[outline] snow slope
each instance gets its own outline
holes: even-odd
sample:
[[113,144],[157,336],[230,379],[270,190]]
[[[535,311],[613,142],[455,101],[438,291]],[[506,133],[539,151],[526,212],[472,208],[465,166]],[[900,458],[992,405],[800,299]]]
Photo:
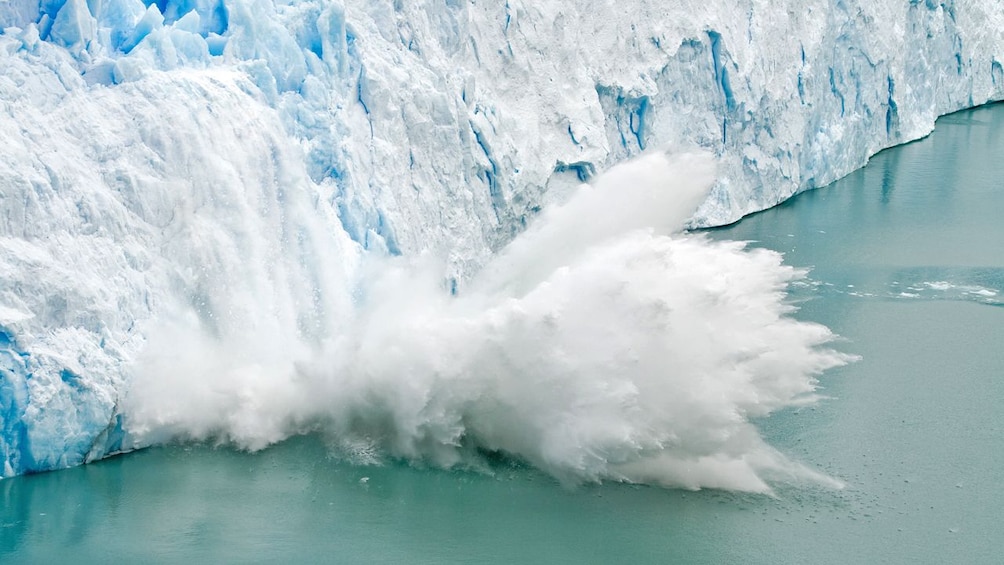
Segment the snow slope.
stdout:
[[[0,255],[0,443],[4,476],[68,466],[175,434],[222,434],[258,448],[311,424],[319,412],[259,407],[290,388],[268,377],[319,358],[346,357],[338,338],[354,332],[372,279],[366,257],[428,254],[460,294],[483,268],[506,270],[490,260],[543,210],[571,199],[580,182],[641,151],[698,147],[716,156],[717,177],[689,225],[716,225],[776,204],[800,190],[821,186],[855,169],[880,149],[928,134],[938,115],[1004,97],[1004,11],[992,2],[657,2],[465,2],[205,0],[44,0],[0,0]],[[151,376],[228,399],[203,409],[230,415],[194,421],[137,395],[134,424],[122,423],[131,382]],[[552,452],[507,445],[503,447],[550,469]],[[795,381],[808,383],[830,361],[808,364]],[[214,381],[221,372],[236,375],[202,391],[192,375]],[[825,342],[807,328],[803,343]],[[554,473],[573,473],[560,457]],[[793,277],[778,270],[769,280],[786,281]],[[549,280],[549,270],[529,278],[536,283]],[[769,285],[749,292],[770,295],[777,287]],[[283,401],[302,403],[303,389]]]

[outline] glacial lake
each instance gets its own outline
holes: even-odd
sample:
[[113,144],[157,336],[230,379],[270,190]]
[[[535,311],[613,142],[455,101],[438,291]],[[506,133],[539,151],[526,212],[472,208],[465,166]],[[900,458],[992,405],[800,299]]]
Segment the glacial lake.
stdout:
[[711,238],[743,240],[784,253],[787,264],[811,269],[808,280],[791,291],[800,318],[825,324],[842,337],[837,349],[861,356],[858,362],[824,374],[821,381],[826,399],[815,406],[775,414],[757,423],[770,443],[792,458],[847,483],[843,490],[777,484],[775,497],[708,490],[695,492],[619,484],[591,485],[570,489],[527,467],[501,462],[493,475],[418,468],[402,464],[360,468],[330,459],[321,437],[297,438],[255,454],[202,446],[172,446],[150,449],[79,468],[0,481],[0,563],[191,562],[436,563],[998,563],[1004,556],[1004,265],[1004,104],[946,116],[927,139],[879,153],[866,167],[828,187],[803,194],[778,207],[708,233]]

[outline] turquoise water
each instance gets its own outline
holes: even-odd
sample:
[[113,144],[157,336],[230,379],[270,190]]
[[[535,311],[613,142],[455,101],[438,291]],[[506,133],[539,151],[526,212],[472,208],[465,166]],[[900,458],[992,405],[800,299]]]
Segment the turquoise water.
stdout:
[[785,253],[787,263],[811,269],[808,283],[793,290],[800,318],[824,323],[844,338],[838,347],[863,359],[822,376],[826,399],[815,407],[778,413],[758,423],[771,444],[791,457],[848,483],[844,490],[777,485],[776,497],[713,491],[689,492],[616,484],[569,489],[528,468],[501,460],[493,475],[400,466],[357,467],[329,459],[322,437],[300,437],[254,455],[203,446],[159,447],[70,470],[0,481],[0,563],[180,562],[489,563],[999,563],[1004,515],[1004,412],[999,405],[1004,396],[1004,221],[1004,105],[946,116],[930,138],[878,154],[867,167],[828,187],[801,195],[789,203],[709,234],[713,238],[746,240]]

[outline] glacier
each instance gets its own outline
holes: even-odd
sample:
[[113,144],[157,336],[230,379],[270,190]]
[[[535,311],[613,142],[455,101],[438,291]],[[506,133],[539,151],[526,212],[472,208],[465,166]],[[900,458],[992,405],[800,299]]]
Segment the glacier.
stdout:
[[[847,359],[819,347],[830,338],[822,328],[790,321],[782,289],[800,276],[773,256],[682,236],[679,228],[722,225],[848,174],[881,149],[927,135],[939,115],[1004,98],[1004,11],[984,2],[655,2],[588,3],[221,0],[1,0],[0,5],[0,373],[0,447],[4,477],[70,466],[175,437],[221,437],[254,450],[304,430],[331,429],[339,448],[364,460],[379,451],[455,465],[472,446],[519,455],[560,477],[609,478],[762,490],[764,471],[794,469],[762,443],[745,418],[809,399],[816,375]],[[588,205],[588,186],[621,185],[601,174],[630,157],[663,152],[708,155],[659,164],[649,173],[696,197],[662,204],[651,218],[646,203]],[[738,373],[700,386],[658,384],[659,356],[686,354],[669,345],[692,318],[717,320],[706,358],[690,360],[698,374]],[[561,210],[626,217],[594,241]],[[597,329],[585,336],[574,329],[591,324],[630,326],[640,348],[646,334],[666,338],[639,351]],[[697,399],[664,418],[638,395],[670,402],[683,389]],[[720,301],[707,301],[707,281],[732,280],[750,274],[749,289],[716,288]],[[554,289],[587,297],[610,315],[591,318]],[[507,345],[534,352],[526,336],[565,345],[523,357],[498,352]],[[613,343],[589,364],[570,354],[590,340]],[[688,318],[650,318],[637,312],[687,311],[678,295],[702,306]],[[735,326],[726,308],[754,309],[764,314],[749,326]],[[786,372],[762,360],[783,350],[796,369]],[[652,277],[669,269],[690,269],[690,276],[656,284]],[[556,409],[564,398],[551,388],[568,390],[579,412]],[[632,378],[612,379],[626,365],[645,367]],[[622,281],[596,257],[639,278]],[[468,342],[470,333],[493,336],[494,343]],[[750,339],[757,333],[775,336],[774,344]]]

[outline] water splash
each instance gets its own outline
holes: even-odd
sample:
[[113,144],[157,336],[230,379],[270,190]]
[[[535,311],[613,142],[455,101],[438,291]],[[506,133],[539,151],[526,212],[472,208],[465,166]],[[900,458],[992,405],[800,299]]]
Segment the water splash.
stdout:
[[770,480],[835,482],[790,461],[764,442],[750,419],[816,400],[817,375],[850,359],[823,346],[834,337],[824,326],[794,320],[785,292],[805,273],[784,265],[778,253],[678,232],[714,181],[714,165],[710,155],[653,153],[614,168],[541,217],[455,295],[442,286],[441,267],[433,257],[371,259],[363,272],[357,308],[318,346],[289,347],[289,336],[267,334],[284,331],[281,324],[258,323],[254,329],[216,319],[214,336],[184,324],[159,332],[136,367],[131,391],[123,406],[130,436],[137,446],[174,438],[217,438],[254,450],[296,434],[321,430],[342,451],[370,463],[386,456],[453,466],[477,466],[496,454],[527,461],[566,482],[617,480],[696,488],[709,487],[768,492]]

